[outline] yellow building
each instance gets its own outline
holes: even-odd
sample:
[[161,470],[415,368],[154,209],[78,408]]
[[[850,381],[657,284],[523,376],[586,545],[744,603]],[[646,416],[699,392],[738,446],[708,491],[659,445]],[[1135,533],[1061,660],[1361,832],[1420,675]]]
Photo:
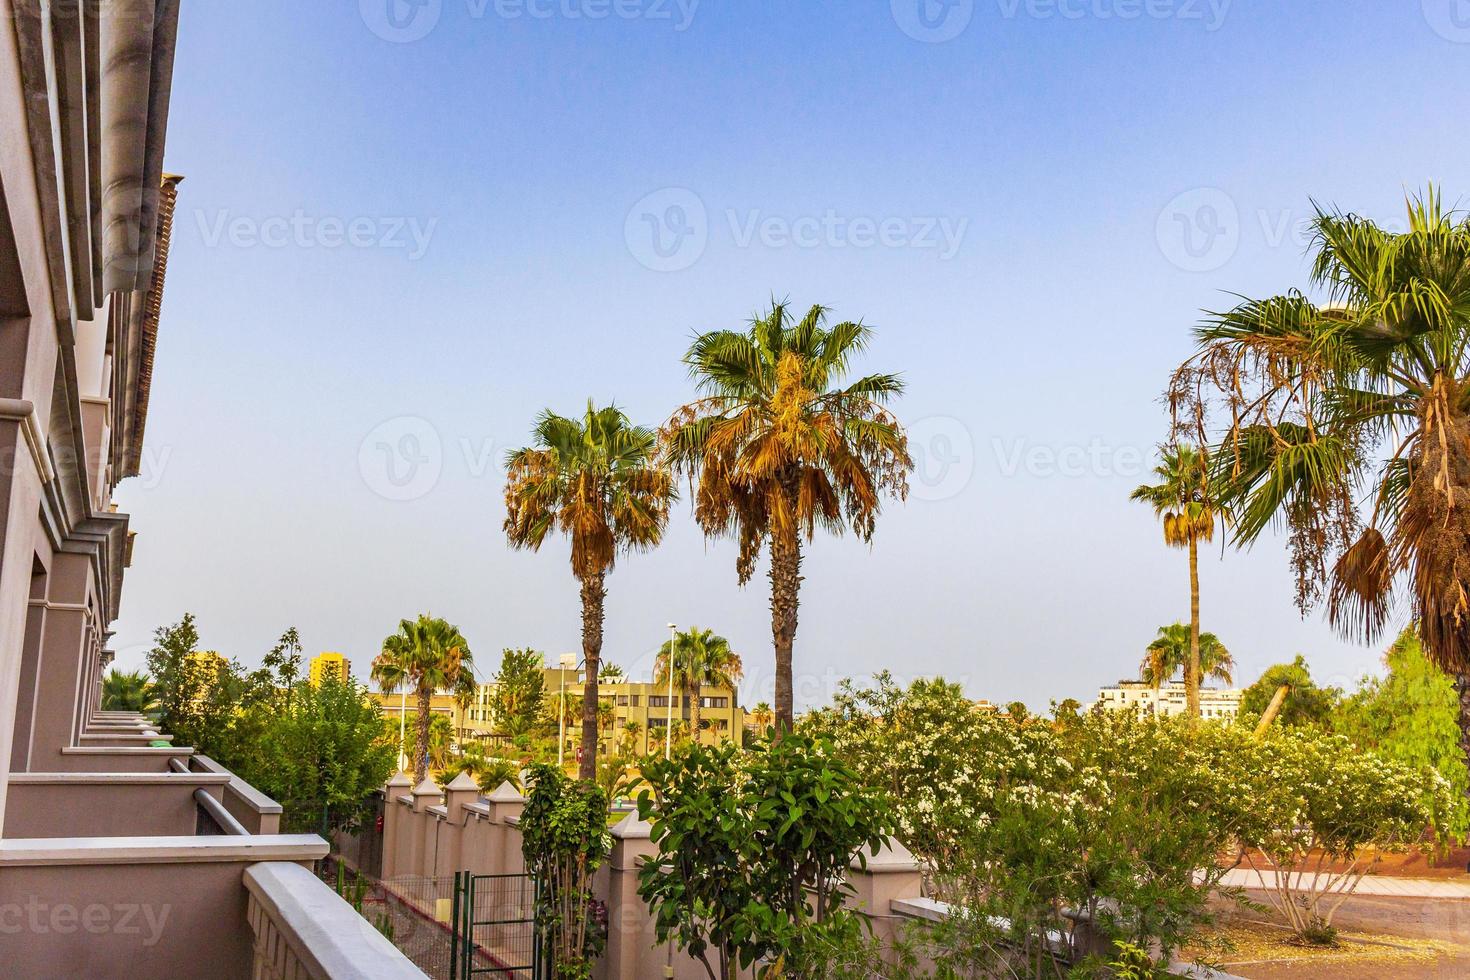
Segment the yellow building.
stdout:
[[[633,752],[644,755],[662,745],[662,731],[671,713],[667,685],[621,680],[599,682],[599,699],[612,704],[613,721],[603,734],[604,747],[621,746],[630,725],[634,726]],[[737,693],[727,688],[707,687],[701,690],[701,740],[708,744],[731,740],[742,745],[747,723],[745,710],[739,706]],[[461,738],[487,738],[500,733],[493,706],[495,684],[481,684],[468,708],[461,712],[454,710],[456,731]],[[584,688],[582,671],[557,667],[544,669],[544,696],[551,702],[564,691],[568,697],[580,702]],[[676,691],[672,711],[673,721],[689,723],[692,713],[691,699],[686,691]],[[567,730],[568,740],[575,740],[581,735],[579,722]]]
[[334,652],[324,652],[310,660],[309,671],[309,680],[312,686],[319,686],[327,676],[335,677],[341,683],[348,683],[351,675],[350,660],[340,653]]

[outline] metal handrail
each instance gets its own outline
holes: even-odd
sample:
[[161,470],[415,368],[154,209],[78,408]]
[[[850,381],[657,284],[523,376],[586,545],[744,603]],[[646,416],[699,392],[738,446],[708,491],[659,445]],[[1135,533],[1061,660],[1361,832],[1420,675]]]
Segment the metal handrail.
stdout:
[[227,835],[246,836],[251,836],[249,831],[231,814],[224,807],[219,801],[201,786],[194,791],[193,798],[200,808],[204,810]]

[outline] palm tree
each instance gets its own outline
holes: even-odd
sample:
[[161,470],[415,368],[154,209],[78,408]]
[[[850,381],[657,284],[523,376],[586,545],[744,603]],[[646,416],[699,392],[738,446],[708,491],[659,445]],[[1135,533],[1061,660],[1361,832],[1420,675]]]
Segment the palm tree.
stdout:
[[586,666],[582,719],[582,744],[586,747],[579,768],[579,779],[592,782],[596,772],[598,686],[606,594],[605,580],[620,553],[654,548],[661,539],[676,492],[671,475],[657,463],[657,436],[652,430],[633,426],[625,414],[614,406],[596,410],[591,401],[581,421],[544,412],[536,423],[533,445],[509,453],[504,530],[512,547],[537,551],[553,528],[571,537],[571,569],[581,585],[583,650]]
[[676,638],[664,642],[656,659],[654,682],[660,685],[668,684],[671,646],[678,640],[672,656],[674,681],[691,700],[691,729],[698,740],[702,720],[701,687],[734,688],[743,675],[743,665],[740,656],[733,651],[727,639],[710,630],[696,627],[676,634]]
[[[1189,663],[1192,646],[1193,633],[1190,627],[1180,623],[1158,628],[1157,636],[1148,646],[1140,668],[1142,680],[1157,689],[1167,683]],[[1227,685],[1233,682],[1233,657],[1215,634],[1206,632],[1198,635],[1199,667],[1201,677],[1219,680]]]
[[759,732],[764,733],[768,727],[772,724],[773,714],[769,704],[765,702],[759,702],[754,708],[751,713],[751,718]]
[[775,303],[744,332],[720,329],[695,339],[685,358],[701,397],[677,411],[665,426],[664,439],[670,464],[698,484],[694,516],[708,537],[734,535],[739,541],[737,572],[742,585],[750,580],[763,547],[769,547],[772,625],[776,669],[775,709],[778,731],[790,730],[793,718],[793,647],[798,621],[803,534],[810,543],[819,527],[838,534],[849,525],[863,542],[871,541],[884,496],[905,498],[912,466],[905,431],[884,405],[903,391],[897,375],[875,374],[842,385],[854,358],[865,350],[872,331],[861,323],[845,322],[827,327],[828,309],[815,305],[797,322],[784,303]]
[[153,685],[148,674],[143,671],[124,672],[114,667],[104,677],[102,685],[102,710],[113,711],[128,711],[145,713],[157,710],[158,705],[155,697]]
[[[1405,231],[1389,231],[1358,215],[1316,207],[1311,285],[1323,297],[1319,303],[1298,290],[1264,300],[1246,299],[1227,312],[1210,314],[1197,331],[1200,348],[1175,374],[1169,392],[1178,426],[1224,433],[1214,454],[1226,496],[1237,515],[1233,542],[1247,546],[1278,520],[1287,524],[1298,604],[1305,614],[1326,595],[1328,620],[1347,637],[1371,643],[1392,627],[1396,593],[1409,600],[1400,608],[1419,625],[1425,650],[1457,683],[1462,744],[1470,750],[1470,218],[1444,209],[1440,193],[1434,187],[1408,202]],[[1210,407],[1222,406],[1227,417],[1217,426]]]
[[1208,454],[1189,445],[1162,446],[1160,464],[1153,470],[1160,483],[1138,486],[1129,499],[1148,503],[1162,522],[1165,543],[1169,546],[1187,549],[1190,586],[1189,651],[1184,666],[1187,712],[1190,718],[1198,718],[1200,714],[1199,688],[1201,680],[1198,548],[1200,541],[1212,541],[1216,522],[1221,519],[1222,513],[1210,486]]
[[416,785],[426,777],[430,749],[431,701],[435,691],[450,691],[463,709],[473,700],[476,690],[472,652],[459,629],[442,619],[421,615],[415,620],[402,619],[397,632],[384,639],[381,652],[372,663],[370,676],[385,694],[405,687],[414,692],[416,703],[416,735],[414,745],[414,780]]

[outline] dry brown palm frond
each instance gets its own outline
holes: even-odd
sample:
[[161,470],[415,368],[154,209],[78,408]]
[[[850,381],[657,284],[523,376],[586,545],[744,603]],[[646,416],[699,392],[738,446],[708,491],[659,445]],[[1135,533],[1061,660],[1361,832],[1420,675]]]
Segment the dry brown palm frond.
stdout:
[[1396,569],[1391,558],[1389,545],[1380,531],[1370,527],[1340,556],[1334,567],[1328,601],[1328,620],[1348,639],[1368,643],[1376,639],[1387,622],[1391,611],[1392,589]]

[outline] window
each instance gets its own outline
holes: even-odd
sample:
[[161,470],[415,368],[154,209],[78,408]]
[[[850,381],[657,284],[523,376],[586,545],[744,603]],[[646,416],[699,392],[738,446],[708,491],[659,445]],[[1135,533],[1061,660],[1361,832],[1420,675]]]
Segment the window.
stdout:
[[702,706],[708,708],[724,709],[729,707],[729,697],[706,697],[701,699]]
[[631,706],[636,707],[640,706],[640,696],[635,694],[636,695],[631,695]]
[[619,695],[617,698],[617,705],[621,707],[627,707],[629,704],[629,697],[626,695]]

